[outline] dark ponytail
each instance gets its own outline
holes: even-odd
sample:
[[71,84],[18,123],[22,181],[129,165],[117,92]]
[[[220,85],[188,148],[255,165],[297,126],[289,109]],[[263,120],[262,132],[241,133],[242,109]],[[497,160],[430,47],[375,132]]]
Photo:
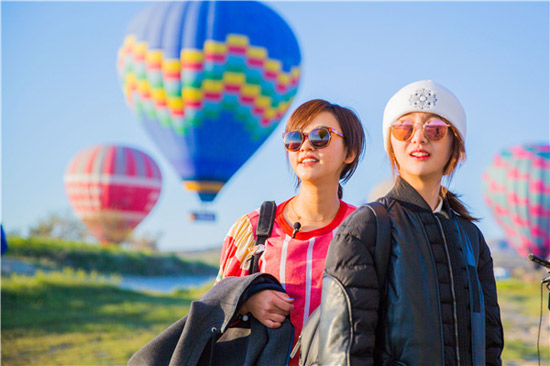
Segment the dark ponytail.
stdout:
[[[465,161],[466,157],[464,141],[460,135],[451,124],[451,130],[453,133],[452,152],[451,156],[444,169],[443,173],[447,181],[450,182],[457,166]],[[458,195],[450,191],[441,184],[440,191],[440,195],[443,199],[447,198],[451,209],[460,216],[472,222],[478,222],[479,218],[472,216],[464,203],[460,200]]]
[[339,184],[338,187],[338,198],[341,199],[343,198],[343,188],[341,184]]
[[446,187],[442,186],[440,188],[440,196],[444,199],[446,198],[449,203],[451,209],[457,214],[461,217],[466,219],[472,222],[476,222],[480,219],[471,215],[466,207],[462,202],[457,195],[450,191]]

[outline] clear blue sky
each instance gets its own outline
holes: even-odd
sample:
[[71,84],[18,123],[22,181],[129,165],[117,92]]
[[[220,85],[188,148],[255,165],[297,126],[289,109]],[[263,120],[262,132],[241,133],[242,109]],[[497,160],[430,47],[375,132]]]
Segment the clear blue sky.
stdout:
[[[485,168],[499,151],[516,143],[549,142],[549,2],[504,2],[496,3],[456,2],[267,2],[290,24],[298,39],[302,54],[302,76],[298,93],[290,109],[311,98],[321,98],[353,108],[361,118],[368,134],[366,154],[355,175],[344,188],[344,199],[353,204],[363,203],[377,184],[391,175],[382,141],[381,122],[385,102],[402,86],[415,80],[434,79],[451,89],[463,103],[468,117],[467,160],[454,176],[451,186],[482,220],[480,226],[488,239],[500,238],[504,233],[496,224],[484,202],[481,190],[481,178]],[[201,207],[198,197],[183,189],[176,174],[125,104],[114,63],[128,23],[148,3],[140,2],[31,2],[23,3],[1,1],[2,69],[2,221],[6,230],[26,234],[29,226],[50,213],[71,210],[63,183],[63,176],[70,159],[83,148],[102,143],[126,144],[144,150],[158,162],[164,177],[162,194],[155,208],[136,230],[137,234],[162,232],[161,250],[187,250],[219,246],[232,223],[240,216],[258,207],[264,200],[273,199],[280,202],[294,195],[294,181],[280,139],[284,121],[267,141],[229,181],[209,208],[217,213],[217,223],[195,223],[188,221],[188,213]]]

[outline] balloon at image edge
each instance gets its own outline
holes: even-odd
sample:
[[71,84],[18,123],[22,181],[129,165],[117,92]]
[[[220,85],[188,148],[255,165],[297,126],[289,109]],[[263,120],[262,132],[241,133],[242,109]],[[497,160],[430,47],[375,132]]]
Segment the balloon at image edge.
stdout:
[[103,244],[113,243],[118,244],[124,241],[135,227],[147,216],[157,202],[161,192],[162,176],[159,168],[155,161],[145,153],[134,148],[112,145],[100,145],[82,150],[72,159],[67,168],[64,178],[66,191],[72,206],[76,214],[97,239]]
[[117,68],[127,103],[136,114],[147,132],[171,164],[187,189],[196,192],[202,202],[212,202],[223,186],[272,133],[287,111],[297,91],[300,75],[300,52],[298,43],[291,29],[278,14],[265,5],[255,2],[210,2],[178,2],[153,4],[138,15],[130,26],[118,55]]
[[504,150],[494,158],[491,164],[486,168],[483,178],[483,192],[487,203],[491,209],[496,220],[506,233],[506,240],[523,257],[530,253],[546,258],[550,256],[550,144],[524,144],[510,147]]

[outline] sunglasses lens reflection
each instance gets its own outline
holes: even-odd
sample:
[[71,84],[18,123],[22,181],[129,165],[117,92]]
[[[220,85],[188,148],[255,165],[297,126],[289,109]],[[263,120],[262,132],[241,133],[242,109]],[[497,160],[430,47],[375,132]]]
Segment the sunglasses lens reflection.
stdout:
[[327,146],[330,140],[330,131],[324,128],[319,128],[312,130],[309,134],[309,139],[311,144],[316,148],[321,148]]
[[432,120],[427,123],[424,127],[424,131],[425,135],[429,140],[434,141],[438,141],[445,137],[447,131],[447,127],[446,123],[440,120]]
[[295,151],[299,150],[302,144],[303,139],[303,135],[301,132],[297,131],[293,131],[286,133],[284,136],[284,144],[287,150],[291,151]]
[[393,124],[392,127],[392,134],[397,140],[401,141],[405,141],[409,139],[412,135],[414,127],[411,121],[406,120],[404,121],[399,121]]

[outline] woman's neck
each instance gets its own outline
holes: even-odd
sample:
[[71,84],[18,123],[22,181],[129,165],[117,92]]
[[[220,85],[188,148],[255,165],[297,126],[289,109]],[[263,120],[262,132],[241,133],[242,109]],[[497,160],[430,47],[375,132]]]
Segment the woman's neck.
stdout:
[[318,186],[302,182],[298,195],[287,205],[288,209],[286,210],[285,217],[292,226],[296,222],[300,222],[304,231],[308,231],[328,225],[338,213],[340,206],[340,200],[338,197],[338,184],[327,186],[328,185]]
[[403,176],[402,174],[402,178],[408,182],[421,196],[428,204],[432,210],[435,210],[439,203],[440,197],[441,177],[434,177],[426,179],[426,177],[410,176]]

